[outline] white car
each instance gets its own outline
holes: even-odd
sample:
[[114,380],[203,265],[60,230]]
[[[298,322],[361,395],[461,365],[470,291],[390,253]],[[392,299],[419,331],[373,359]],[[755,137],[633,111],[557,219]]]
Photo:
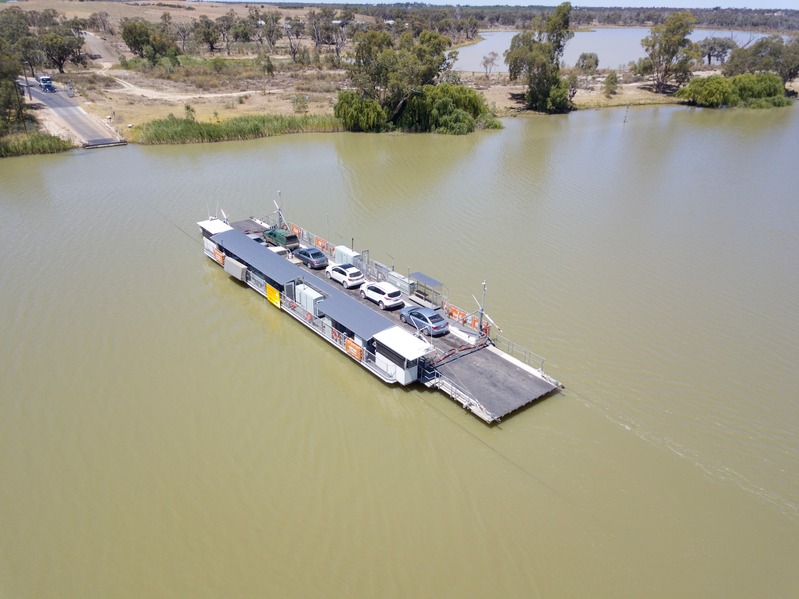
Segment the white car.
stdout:
[[350,288],[362,285],[365,281],[365,277],[361,271],[351,264],[345,263],[346,264],[329,265],[326,269],[326,274],[329,279],[336,281],[346,288]]
[[404,302],[401,297],[401,291],[394,286],[386,282],[369,282],[361,285],[360,292],[361,297],[377,303],[382,310],[399,306],[403,306]]

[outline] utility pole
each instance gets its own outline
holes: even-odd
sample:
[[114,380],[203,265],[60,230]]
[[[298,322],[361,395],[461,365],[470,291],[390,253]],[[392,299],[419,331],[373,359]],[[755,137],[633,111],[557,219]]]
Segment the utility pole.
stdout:
[[482,297],[482,302],[480,306],[478,328],[478,333],[480,337],[484,336],[483,327],[484,309],[486,289],[487,289],[487,282],[484,280],[482,283],[483,292]]

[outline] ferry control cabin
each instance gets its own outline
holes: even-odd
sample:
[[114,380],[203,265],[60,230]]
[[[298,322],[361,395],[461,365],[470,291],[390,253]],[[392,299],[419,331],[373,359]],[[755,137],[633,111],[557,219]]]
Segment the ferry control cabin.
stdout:
[[203,236],[204,253],[220,265],[234,278],[245,283],[263,296],[271,303],[289,314],[386,382],[407,385],[419,379],[420,363],[435,351],[434,345],[416,337],[387,318],[363,304],[340,288],[308,274],[300,266],[270,250],[263,242],[264,227],[251,220],[229,223],[214,218],[198,223]]

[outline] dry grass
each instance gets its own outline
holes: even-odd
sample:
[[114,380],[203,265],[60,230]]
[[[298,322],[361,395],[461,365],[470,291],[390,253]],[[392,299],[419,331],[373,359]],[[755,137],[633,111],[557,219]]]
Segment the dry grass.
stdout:
[[[70,78],[74,81],[78,99],[85,109],[112,124],[125,136],[130,128],[170,115],[183,116],[185,104],[192,105],[198,121],[215,122],[237,116],[270,114],[277,115],[292,115],[296,113],[294,100],[298,95],[307,99],[307,113],[313,115],[331,115],[338,90],[347,84],[344,71],[295,66],[288,57],[286,48],[279,45],[273,59],[276,69],[275,77],[267,78],[255,68],[241,48],[232,48],[231,57],[217,52],[212,62],[184,56],[185,68],[171,70],[161,67],[142,71],[121,69],[117,63],[119,55],[131,56],[118,36],[106,35],[103,42],[106,52],[86,69],[70,66],[67,75],[57,77],[56,81]],[[127,17],[142,17],[152,22],[159,22],[163,13],[169,13],[174,23],[191,21],[203,14],[214,20],[231,10],[242,16],[247,14],[249,5],[205,2],[197,3],[144,1],[140,2],[78,2],[63,0],[26,0],[20,6],[27,11],[51,8],[69,17],[85,17],[103,11],[109,13],[111,25],[118,30],[120,20]],[[480,91],[500,117],[524,109],[524,86],[509,82],[506,74],[493,74],[487,79],[480,74],[470,75],[463,73],[463,83]],[[607,99],[600,91],[579,90],[574,102],[578,108],[594,108],[619,105],[671,103],[673,99],[649,92],[637,85],[623,85],[617,95]],[[308,8],[280,9],[284,16],[304,16]],[[258,5],[261,10],[279,10],[273,5]]]

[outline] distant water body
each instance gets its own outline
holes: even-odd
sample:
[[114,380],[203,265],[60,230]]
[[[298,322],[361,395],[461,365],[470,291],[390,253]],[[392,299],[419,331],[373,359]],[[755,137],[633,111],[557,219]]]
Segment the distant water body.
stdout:
[[[601,68],[622,68],[631,61],[636,61],[645,55],[641,46],[641,40],[651,32],[649,28],[600,28],[595,30],[576,32],[573,38],[568,42],[564,53],[563,62],[568,66],[573,66],[581,54],[592,52],[598,55]],[[481,64],[484,57],[494,50],[499,56],[494,72],[508,72],[503,59],[504,52],[510,47],[511,38],[519,32],[482,32],[484,39],[476,44],[458,49],[459,56],[455,66],[455,70],[480,72],[484,70]],[[698,30],[693,31],[691,39],[697,42],[707,37],[729,37],[742,46],[750,40],[764,37],[762,33],[716,30]]]

